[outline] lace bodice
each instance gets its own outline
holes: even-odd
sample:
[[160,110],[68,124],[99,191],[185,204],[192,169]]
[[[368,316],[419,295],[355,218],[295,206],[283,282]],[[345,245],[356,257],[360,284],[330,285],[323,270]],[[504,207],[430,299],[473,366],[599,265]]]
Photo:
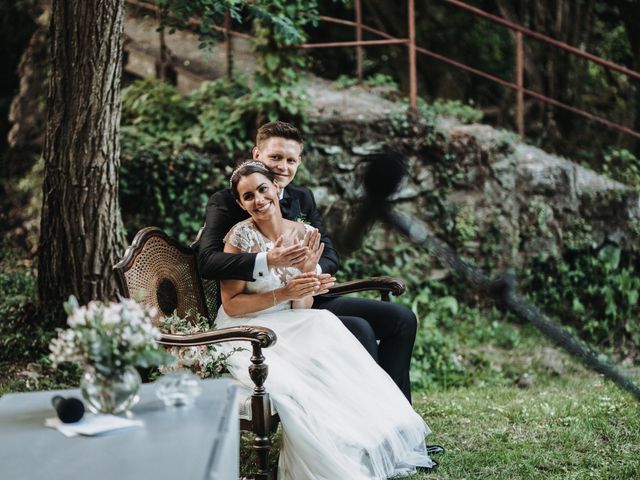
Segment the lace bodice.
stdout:
[[[224,241],[238,248],[243,252],[251,253],[268,252],[274,248],[274,243],[263,235],[258,229],[252,219],[250,218],[235,225],[229,233],[225,236]],[[256,279],[256,281],[246,283],[245,291],[248,293],[257,293],[274,290],[287,284],[291,278],[301,273],[299,269],[291,267],[278,267],[269,269],[269,275]],[[308,231],[314,229],[310,225],[304,224],[304,229],[300,229],[301,234],[292,239],[289,243],[302,240],[302,235]],[[267,310],[269,311],[290,308],[290,302],[283,302]]]

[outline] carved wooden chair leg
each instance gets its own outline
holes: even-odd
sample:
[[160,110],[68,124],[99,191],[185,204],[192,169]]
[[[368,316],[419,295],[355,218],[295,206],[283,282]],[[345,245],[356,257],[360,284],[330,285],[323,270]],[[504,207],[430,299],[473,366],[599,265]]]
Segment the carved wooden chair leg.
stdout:
[[252,365],[249,366],[249,373],[251,378],[255,385],[251,400],[253,414],[252,419],[255,436],[253,444],[253,448],[257,456],[258,470],[255,476],[255,480],[274,480],[275,476],[269,465],[269,453],[272,447],[269,435],[271,429],[270,420],[270,401],[269,396],[264,387],[264,383],[268,374],[268,367],[264,362],[261,345],[253,343],[253,354],[251,358]]

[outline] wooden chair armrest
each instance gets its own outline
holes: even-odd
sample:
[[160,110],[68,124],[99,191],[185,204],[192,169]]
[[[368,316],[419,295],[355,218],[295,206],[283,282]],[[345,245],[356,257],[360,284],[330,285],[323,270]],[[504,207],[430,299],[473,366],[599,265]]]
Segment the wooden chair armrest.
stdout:
[[[268,455],[271,445],[269,434],[276,430],[279,419],[278,415],[271,416],[271,404],[270,397],[264,385],[268,375],[268,367],[262,354],[262,348],[266,348],[276,343],[277,335],[269,328],[257,326],[239,326],[235,327],[224,328],[202,333],[177,335],[173,334],[162,334],[158,341],[161,345],[183,347],[198,346],[231,341],[247,341],[251,343],[253,352],[248,369],[249,375],[254,385],[251,397],[251,420],[240,420],[241,427],[255,434],[254,445],[257,445],[258,465],[259,471],[270,472]],[[275,478],[270,475],[263,478]]]
[[396,296],[402,295],[406,287],[404,282],[401,278],[387,277],[374,277],[366,279],[350,281],[334,285],[325,296],[338,296],[355,292],[370,291],[378,291],[381,295],[382,299],[388,301],[390,292]]
[[266,348],[276,343],[277,337],[274,331],[266,327],[254,326],[239,326],[214,330],[207,332],[192,334],[169,334],[163,333],[158,341],[159,344],[169,346],[185,347],[206,345],[231,341],[247,341],[261,348]]

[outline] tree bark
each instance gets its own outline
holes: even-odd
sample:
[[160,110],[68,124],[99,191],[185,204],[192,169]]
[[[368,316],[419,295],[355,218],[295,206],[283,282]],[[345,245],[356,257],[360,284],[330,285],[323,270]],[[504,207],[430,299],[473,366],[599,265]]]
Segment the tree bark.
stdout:
[[125,242],[118,201],[118,174],[120,161],[119,130],[121,103],[120,90],[123,35],[124,0],[53,0],[51,21],[52,65],[47,106],[47,122],[44,151],[45,170],[43,188],[43,204],[40,239],[38,284],[41,310],[46,320],[58,325],[63,323],[62,303],[72,293],[83,303],[93,299],[106,299],[114,295],[115,289],[111,267],[122,252]]

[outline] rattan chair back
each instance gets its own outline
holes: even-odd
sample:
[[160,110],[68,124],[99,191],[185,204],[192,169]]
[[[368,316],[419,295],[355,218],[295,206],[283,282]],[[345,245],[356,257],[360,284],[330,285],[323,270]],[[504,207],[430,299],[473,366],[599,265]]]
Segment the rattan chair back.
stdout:
[[158,227],[148,227],[139,231],[121,261],[114,268],[121,295],[128,298],[133,298],[142,303],[157,309],[159,317],[169,316],[175,311],[181,318],[193,318],[196,313],[209,319],[209,312],[200,280],[195,255],[192,249],[184,246],[169,237]]

